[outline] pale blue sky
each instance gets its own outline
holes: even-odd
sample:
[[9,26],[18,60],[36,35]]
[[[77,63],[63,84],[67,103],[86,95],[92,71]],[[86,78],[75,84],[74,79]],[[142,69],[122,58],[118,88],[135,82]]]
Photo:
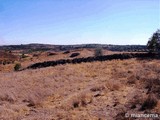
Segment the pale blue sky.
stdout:
[[34,43],[57,44],[82,44],[89,43],[112,44],[146,44],[149,38],[160,26],[160,0],[0,0],[0,45],[5,44],[23,44]]

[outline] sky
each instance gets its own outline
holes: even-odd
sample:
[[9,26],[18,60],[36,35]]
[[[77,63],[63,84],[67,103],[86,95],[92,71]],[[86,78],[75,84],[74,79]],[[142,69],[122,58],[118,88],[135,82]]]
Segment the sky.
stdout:
[[156,30],[160,28],[160,0],[0,0],[0,45],[9,45],[22,44],[37,43],[65,45],[74,44],[88,44],[92,43],[105,44],[132,45],[130,44],[139,45],[146,45],[148,40]]

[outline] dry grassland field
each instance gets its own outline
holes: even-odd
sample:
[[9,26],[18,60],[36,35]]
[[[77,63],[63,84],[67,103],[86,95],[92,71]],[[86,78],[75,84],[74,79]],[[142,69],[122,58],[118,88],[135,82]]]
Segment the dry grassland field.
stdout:
[[[154,120],[152,119],[159,120],[160,118],[156,117],[158,113],[160,116],[160,59],[139,59],[135,58],[124,60],[99,61],[76,64],[70,64],[58,65],[54,67],[50,67],[34,69],[27,69],[20,71],[14,71],[14,67],[17,62],[21,63],[23,69],[34,63],[51,60],[66,59],[73,59],[69,57],[72,52],[80,52],[80,56],[76,57],[84,57],[93,56],[93,50],[87,49],[81,49],[78,51],[71,51],[71,53],[65,54],[62,52],[53,52],[56,54],[47,55],[47,51],[37,55],[28,54],[28,57],[19,59],[13,63],[3,65],[1,63],[0,70],[0,120],[136,120]],[[156,116],[148,118],[142,117],[131,117],[131,114],[152,114]],[[114,52],[108,51],[104,51],[104,54],[114,54]],[[126,114],[130,116],[125,117]]]
[[0,120],[160,120],[160,0],[0,0]]

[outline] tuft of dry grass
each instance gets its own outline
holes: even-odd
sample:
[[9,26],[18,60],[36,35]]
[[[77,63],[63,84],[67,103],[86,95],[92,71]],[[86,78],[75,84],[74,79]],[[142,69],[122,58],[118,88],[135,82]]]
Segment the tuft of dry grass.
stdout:
[[122,84],[120,83],[121,82],[113,79],[110,80],[106,81],[105,85],[106,87],[107,88],[112,91],[116,91],[121,89],[119,88],[122,88]]
[[0,96],[0,102],[7,102],[12,103],[16,102],[17,98],[15,94],[15,93],[12,92],[10,93],[11,92],[1,91]]
[[143,103],[140,110],[152,109],[157,105],[158,101],[158,100],[154,94],[149,94],[147,98]]
[[73,109],[81,107],[85,107],[89,104],[92,103],[93,98],[92,94],[86,91],[86,93],[79,93],[78,95],[78,93],[68,97],[66,100],[61,103],[61,107],[67,110]]
[[130,84],[134,84],[138,83],[138,78],[133,74],[126,79],[128,79],[127,83]]

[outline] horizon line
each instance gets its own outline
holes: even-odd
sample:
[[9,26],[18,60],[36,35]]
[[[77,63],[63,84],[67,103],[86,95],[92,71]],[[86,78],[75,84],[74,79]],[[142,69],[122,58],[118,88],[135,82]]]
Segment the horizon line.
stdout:
[[35,45],[33,44],[37,45],[35,44],[39,45],[37,44],[42,45],[47,45],[60,46],[69,46],[72,45],[70,46],[74,45],[72,46],[77,45],[113,45],[126,46],[133,46],[135,45],[138,46],[136,45],[141,46],[146,46],[146,44],[111,44],[97,43],[88,43],[74,44],[57,44],[43,43],[26,43],[24,44],[5,44],[1,45],[0,43],[0,46],[10,46],[14,45],[12,46],[17,45]]

